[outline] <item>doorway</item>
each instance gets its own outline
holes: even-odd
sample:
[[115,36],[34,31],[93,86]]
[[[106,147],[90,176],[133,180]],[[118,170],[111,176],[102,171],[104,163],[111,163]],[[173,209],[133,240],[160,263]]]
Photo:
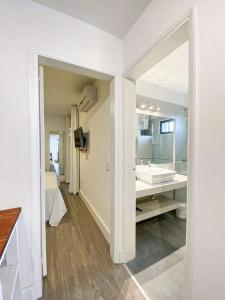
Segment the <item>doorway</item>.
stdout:
[[[43,135],[44,130],[43,126],[44,122],[44,105],[43,101],[39,101],[39,95],[41,99],[44,96],[42,92],[38,93],[38,65],[52,64],[61,69],[66,65],[66,69],[71,71],[75,69],[78,73],[82,73],[88,70],[88,76],[94,75],[101,79],[110,80],[110,116],[111,138],[110,142],[111,154],[110,153],[111,163],[104,167],[110,169],[111,182],[112,184],[110,194],[111,200],[111,211],[109,215],[110,219],[110,253],[113,261],[118,263],[124,261],[121,255],[122,243],[122,233],[120,229],[122,221],[122,180],[119,179],[122,173],[122,164],[115,167],[115,162],[123,159],[121,151],[117,149],[123,143],[122,136],[117,134],[119,128],[121,128],[122,121],[121,116],[123,111],[119,108],[122,106],[122,79],[114,74],[104,74],[97,71],[90,70],[72,65],[62,60],[57,60],[44,56],[37,55],[37,52],[31,54],[30,67],[32,76],[31,85],[31,94],[35,96],[32,99],[31,122],[31,132],[32,160],[33,164],[31,176],[32,194],[31,200],[32,210],[32,236],[33,254],[35,258],[35,279],[37,289],[36,294],[41,296],[42,265],[44,258],[45,242],[40,238],[46,236],[40,232],[41,224],[41,214],[44,219],[44,212],[40,210],[40,194],[44,200],[44,172],[45,168],[44,153],[44,149],[43,145],[46,145],[44,136],[39,141],[40,133]],[[41,166],[41,178],[40,175],[40,164]],[[40,83],[42,74],[40,72]],[[41,185],[41,191],[38,189]],[[42,254],[40,250],[42,247]],[[41,157],[39,161],[40,153]]]
[[[138,95],[134,105],[132,99],[132,107],[129,111],[129,120],[133,125],[131,134],[135,143],[133,154],[136,167],[136,183],[132,172],[127,170],[129,185],[136,185],[136,197],[132,197],[130,191],[124,192],[131,200],[127,200],[135,212],[135,222],[133,212],[128,222],[131,229],[129,230],[130,251],[134,253],[135,258],[127,263],[128,269],[151,299],[170,299],[168,294],[175,287],[174,294],[170,296],[175,300],[174,295],[178,293],[178,299],[182,299],[186,291],[184,282],[178,284],[178,290],[172,283],[172,277],[168,272],[168,278],[163,271],[165,265],[172,267],[182,258],[182,271],[177,272],[179,279],[183,279],[189,270],[188,259],[190,247],[190,230],[191,224],[190,213],[192,186],[187,180],[193,173],[190,162],[193,162],[192,154],[193,136],[189,135],[193,127],[191,88],[183,98],[183,92],[176,98],[172,85],[183,81],[177,78],[181,75],[173,77],[171,72],[175,68],[168,66],[166,68],[165,62],[172,52],[176,52],[179,48],[188,49],[192,53],[192,42],[189,35],[190,23],[186,20],[161,41],[157,45],[149,54],[128,73],[130,91],[136,91]],[[179,183],[177,187],[169,188],[172,182],[165,178],[165,184],[154,181],[157,176],[147,175],[150,168],[155,175],[159,171],[164,172],[159,177],[162,182],[166,176],[174,176],[174,183]],[[186,63],[190,71],[187,75],[186,88],[192,87],[192,64],[189,54]],[[175,66],[180,65],[178,56]],[[151,88],[148,83],[151,77]],[[165,89],[160,89],[163,84]],[[185,97],[188,102],[184,103]],[[168,80],[164,79],[168,75]],[[175,178],[179,177],[181,181]],[[149,179],[151,187],[149,187]],[[185,219],[187,215],[187,223]]]
[[64,150],[65,152],[64,145],[64,135],[66,135],[62,132],[60,131],[58,132],[51,132],[49,135],[49,151],[50,169],[51,171],[55,171],[58,177],[64,175]]

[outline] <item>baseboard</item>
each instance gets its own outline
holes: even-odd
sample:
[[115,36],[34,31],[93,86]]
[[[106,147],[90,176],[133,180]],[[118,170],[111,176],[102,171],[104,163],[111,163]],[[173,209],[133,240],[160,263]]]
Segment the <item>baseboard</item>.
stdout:
[[34,282],[31,292],[32,290],[32,300],[35,299],[35,300],[40,298],[42,297],[43,289],[43,283],[42,270],[42,266],[39,266],[41,267],[33,271],[33,284]]
[[90,202],[81,190],[80,192],[79,190],[79,194],[84,203],[93,217],[99,228],[103,234],[108,243],[110,244],[110,233],[109,229],[105,224]]
[[139,283],[129,269],[125,263],[124,262],[124,266],[127,271],[129,274],[131,278],[141,293],[143,295],[144,299],[148,300],[152,300],[147,294]]
[[35,300],[38,298],[35,298],[34,293],[33,286],[31,287],[29,287],[22,289],[22,299],[25,300]]

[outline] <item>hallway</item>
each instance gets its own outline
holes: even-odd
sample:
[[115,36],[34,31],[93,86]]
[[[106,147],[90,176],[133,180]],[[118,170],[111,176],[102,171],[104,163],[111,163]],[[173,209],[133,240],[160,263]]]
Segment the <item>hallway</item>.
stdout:
[[130,277],[123,265],[116,265],[112,263],[109,253],[109,246],[86,207],[79,197],[68,193],[68,185],[63,183],[61,186],[61,191],[65,201],[68,211],[58,227],[51,227],[47,224],[47,247],[48,269],[48,275],[44,280],[44,285],[43,300],[66,300],[79,299],[96,300],[100,299],[104,300],[119,299],[137,299],[135,300],[143,299],[143,297]]

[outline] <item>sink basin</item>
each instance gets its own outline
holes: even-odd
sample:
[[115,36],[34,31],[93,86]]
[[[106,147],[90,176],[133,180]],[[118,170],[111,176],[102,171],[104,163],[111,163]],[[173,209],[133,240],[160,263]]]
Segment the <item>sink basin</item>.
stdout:
[[166,169],[155,166],[151,166],[151,167],[143,165],[140,165],[136,166],[136,175],[138,179],[144,182],[152,184],[164,183],[165,182],[173,181],[176,173],[176,171]]

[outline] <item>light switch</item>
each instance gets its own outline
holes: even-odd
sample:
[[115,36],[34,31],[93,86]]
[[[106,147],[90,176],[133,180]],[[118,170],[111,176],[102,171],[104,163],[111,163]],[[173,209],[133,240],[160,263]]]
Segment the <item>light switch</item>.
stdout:
[[110,162],[106,162],[106,167],[105,168],[107,172],[110,171]]

